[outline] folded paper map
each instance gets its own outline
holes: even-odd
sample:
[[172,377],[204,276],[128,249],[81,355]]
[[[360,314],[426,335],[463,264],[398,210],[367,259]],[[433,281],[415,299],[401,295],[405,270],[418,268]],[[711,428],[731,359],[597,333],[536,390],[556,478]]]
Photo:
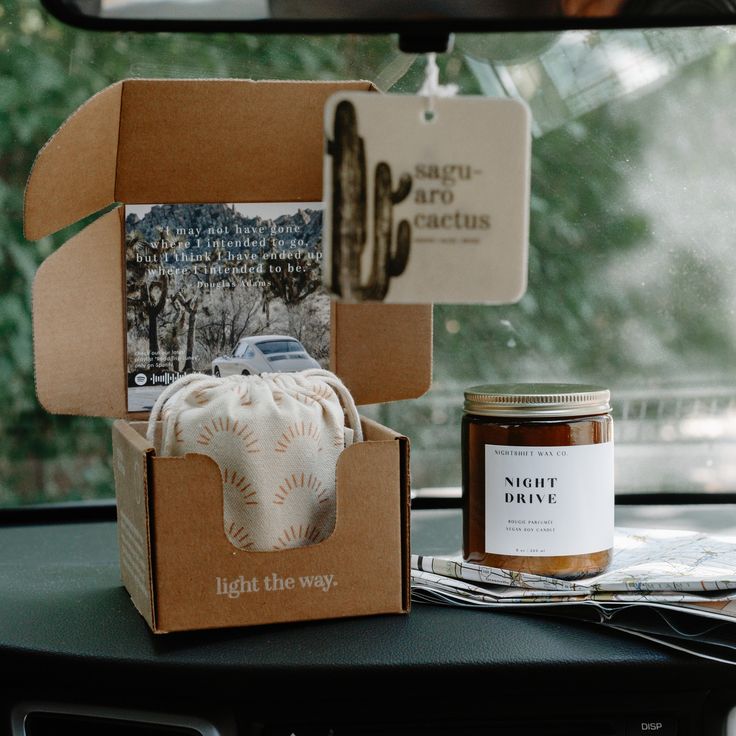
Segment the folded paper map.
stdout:
[[589,578],[570,581],[482,566],[462,561],[461,557],[412,556],[412,595],[415,601],[475,607],[522,609],[589,620],[708,658],[736,664],[736,539],[687,531],[616,528],[613,561],[604,573]]

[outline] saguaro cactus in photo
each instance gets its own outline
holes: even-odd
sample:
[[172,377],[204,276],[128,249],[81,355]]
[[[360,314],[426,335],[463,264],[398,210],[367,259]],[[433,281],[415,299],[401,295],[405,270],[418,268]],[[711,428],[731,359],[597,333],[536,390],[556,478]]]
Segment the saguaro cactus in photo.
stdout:
[[149,345],[149,362],[152,367],[158,363],[160,353],[158,331],[158,320],[166,305],[168,296],[169,277],[163,274],[158,278],[150,281],[146,281],[147,262],[135,258],[136,248],[141,247],[143,253],[151,250],[151,245],[136,235],[126,238],[126,262],[128,266],[126,286],[128,305],[132,310],[135,321],[146,325]]
[[168,277],[162,276],[160,280],[156,280],[147,285],[144,284],[142,290],[144,306],[147,315],[149,339],[149,359],[151,366],[157,365],[159,360],[158,319],[166,303],[168,291]]
[[333,292],[347,300],[383,300],[387,293],[391,277],[399,276],[405,270],[410,253],[411,227],[408,221],[402,220],[398,226],[394,248],[393,206],[404,200],[410,193],[412,181],[408,174],[401,175],[396,190],[392,190],[392,173],[388,163],[381,162],[376,165],[374,179],[373,220],[374,224],[372,265],[370,278],[363,284],[361,262],[366,245],[367,196],[365,147],[363,138],[359,136],[356,110],[351,102],[344,100],[336,106],[334,122],[334,140],[328,141],[327,150],[332,157],[332,254],[331,287]]
[[197,315],[202,299],[201,294],[189,294],[185,296],[181,289],[175,297],[178,304],[187,314],[187,337],[185,359],[183,370],[186,374],[194,371],[193,360],[195,341],[195,335]]

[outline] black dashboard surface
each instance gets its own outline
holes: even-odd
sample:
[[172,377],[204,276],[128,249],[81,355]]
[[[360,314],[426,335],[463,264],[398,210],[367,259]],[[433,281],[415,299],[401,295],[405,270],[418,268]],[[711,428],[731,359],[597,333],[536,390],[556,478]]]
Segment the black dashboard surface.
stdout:
[[[615,692],[637,709],[703,701],[715,691],[736,704],[736,667],[710,662],[588,624],[539,616],[416,605],[408,616],[385,616],[153,636],[130,602],[119,578],[115,522],[96,522],[5,526],[0,531],[0,704],[9,707],[19,698],[96,699],[106,702],[123,697],[159,702],[248,703],[250,711],[289,713],[289,708],[315,716],[329,702],[330,712],[358,708],[376,715],[376,697],[387,707],[415,696],[443,713],[457,709],[496,712],[521,698],[540,706],[546,702],[596,709]],[[456,544],[458,517],[456,511],[424,511],[413,514],[413,548],[424,553],[446,551]]]

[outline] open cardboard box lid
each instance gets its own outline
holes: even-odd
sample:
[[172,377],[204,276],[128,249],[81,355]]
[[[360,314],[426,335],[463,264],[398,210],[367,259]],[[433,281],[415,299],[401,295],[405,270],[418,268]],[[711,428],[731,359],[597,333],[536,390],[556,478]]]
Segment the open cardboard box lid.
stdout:
[[[322,201],[323,109],[327,97],[339,90],[372,90],[370,82],[258,82],[247,80],[126,80],[106,88],[73,113],[39,153],[27,184],[24,216],[26,237],[37,240],[115,203],[190,203]],[[122,206],[105,213],[49,257],[37,271],[33,297],[36,384],[39,401],[52,413],[139,418],[127,411],[124,236]],[[335,304],[332,323],[332,368],[345,382],[359,404],[415,398],[428,390],[431,380],[432,340],[432,305]]]

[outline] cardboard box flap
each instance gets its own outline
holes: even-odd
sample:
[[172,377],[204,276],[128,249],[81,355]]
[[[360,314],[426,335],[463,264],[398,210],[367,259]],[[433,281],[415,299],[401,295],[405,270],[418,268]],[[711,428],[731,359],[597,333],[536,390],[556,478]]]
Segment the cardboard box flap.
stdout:
[[[374,88],[370,82],[263,82],[236,80],[212,80],[208,81],[126,81],[122,111],[116,194],[119,202],[215,202],[322,201],[323,112],[327,98],[337,91],[346,89],[367,91]],[[150,176],[152,170],[165,175]]]
[[432,305],[356,304],[338,303],[334,312],[332,335],[338,349],[334,351],[332,369],[349,387],[358,404],[369,404],[415,398],[429,390],[432,378]]
[[[258,82],[239,80],[131,80],[112,85],[76,111],[39,153],[26,189],[25,222],[27,237],[40,238],[114,202],[157,203],[320,201],[322,197],[323,109],[326,99],[338,89],[372,90],[370,82]],[[102,216],[51,255],[40,268],[34,286],[34,333],[37,394],[44,407],[53,413],[134,418],[146,416],[127,412],[125,277],[122,208]],[[337,304],[333,311],[331,368],[344,380],[359,404],[416,398],[427,391],[431,383],[432,337],[432,305]]]
[[371,82],[295,82],[235,80],[126,80],[102,91],[77,110],[38,154],[25,191],[25,237],[39,239],[115,202],[144,203],[264,202],[271,201],[322,201],[323,110],[326,99],[338,90],[374,90]]
[[[102,216],[62,246],[42,263],[35,278],[33,290],[33,317],[36,390],[40,403],[51,413],[113,417],[140,418],[146,414],[127,412],[126,334],[125,319],[123,258],[121,251],[122,209],[118,208]],[[332,339],[333,343],[332,368],[345,382],[359,405],[414,398],[427,391],[431,382],[432,346],[432,305],[336,304],[333,313]]]
[[120,240],[122,223],[119,209],[99,218],[47,258],[38,269],[33,286],[33,323],[36,390],[40,403],[52,413],[118,417],[126,415],[124,320],[124,289]]
[[62,126],[38,154],[27,183],[24,205],[24,227],[26,237],[34,241],[100,210],[115,201],[116,164],[118,151],[118,137],[123,87],[122,82],[105,89],[80,107]]

